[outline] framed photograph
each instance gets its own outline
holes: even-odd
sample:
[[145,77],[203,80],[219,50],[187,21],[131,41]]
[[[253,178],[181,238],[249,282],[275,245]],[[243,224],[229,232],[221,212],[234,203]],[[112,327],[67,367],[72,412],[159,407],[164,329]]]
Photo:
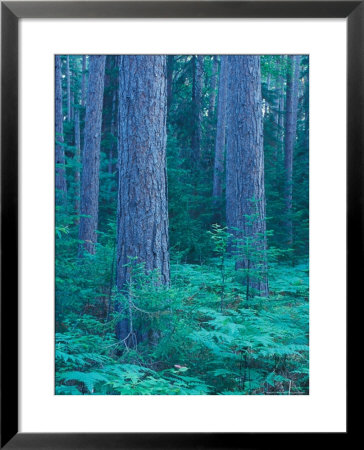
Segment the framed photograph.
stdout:
[[347,437],[347,300],[355,294],[363,263],[362,252],[363,152],[363,3],[342,1],[258,1],[10,2],[1,5],[1,448],[196,448],[248,448],[274,445],[274,437],[284,444],[291,438],[336,434],[339,439]]

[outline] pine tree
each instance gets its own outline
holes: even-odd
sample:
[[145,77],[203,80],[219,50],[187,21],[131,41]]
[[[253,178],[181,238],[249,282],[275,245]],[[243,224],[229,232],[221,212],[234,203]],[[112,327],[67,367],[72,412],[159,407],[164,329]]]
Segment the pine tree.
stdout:
[[[166,128],[167,106],[166,56],[120,56],[119,92],[119,176],[117,246],[117,289],[127,295],[128,285],[131,281],[132,268],[129,264],[134,261],[143,264],[146,272],[157,270],[160,283],[168,285],[170,278],[168,232],[167,182],[166,173]],[[119,322],[116,330],[118,339],[124,339],[133,332],[130,317]]]
[[67,193],[66,172],[65,163],[64,140],[63,129],[62,84],[61,61],[61,56],[56,55],[55,60],[55,125],[56,139],[55,152],[56,174],[55,178],[56,196],[56,204],[65,204],[67,201]]
[[85,126],[84,133],[84,144],[82,156],[81,197],[81,202],[80,209],[81,215],[79,229],[79,238],[81,242],[79,252],[81,256],[84,249],[93,255],[96,251],[98,220],[98,211],[100,153],[101,136],[102,114],[104,88],[105,56],[98,56],[94,55],[89,57],[89,77],[86,104]]
[[222,192],[224,168],[225,152],[226,124],[226,115],[227,93],[228,76],[227,71],[227,56],[221,56],[221,62],[219,84],[218,109],[217,114],[217,126],[215,146],[214,166],[213,195],[216,203],[218,204],[222,197]]
[[239,256],[236,267],[246,272],[247,298],[253,288],[262,296],[268,296],[268,289],[266,251],[265,195],[264,176],[263,127],[261,85],[260,56],[228,56],[229,71],[228,112],[229,120],[227,146],[226,179],[226,214],[228,230],[240,241],[237,249]]
[[298,87],[299,73],[300,55],[292,55],[290,58],[291,66],[288,75],[287,91],[286,110],[285,144],[285,194],[287,245],[291,248],[293,241],[292,210],[292,193],[293,189],[292,185],[293,181],[293,153],[296,140],[297,119],[298,97]]

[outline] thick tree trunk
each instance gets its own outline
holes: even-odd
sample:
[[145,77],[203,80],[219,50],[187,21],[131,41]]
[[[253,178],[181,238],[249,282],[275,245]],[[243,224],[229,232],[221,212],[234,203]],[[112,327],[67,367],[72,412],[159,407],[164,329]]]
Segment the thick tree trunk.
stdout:
[[218,75],[218,58],[216,54],[214,57],[213,55],[211,81],[209,105],[209,116],[210,118],[214,114],[216,102],[216,91]]
[[[80,113],[78,107],[75,110],[75,149],[76,147],[75,158],[76,165],[75,174],[75,183],[76,187],[75,198],[75,212],[79,217],[80,211],[80,171],[81,153],[80,130]],[[79,218],[78,221],[79,223]]]
[[71,120],[71,90],[70,71],[70,60],[69,55],[67,55],[66,60],[66,69],[67,89],[67,121],[70,122]]
[[192,146],[193,160],[195,161],[195,165],[198,166],[200,162],[201,154],[202,116],[202,101],[203,79],[203,56],[199,55],[193,57],[193,90],[192,94],[193,114],[193,123]]
[[98,215],[99,177],[102,114],[104,87],[105,56],[89,56],[89,76],[86,106],[84,137],[84,144],[82,158],[81,197],[81,201],[80,210],[81,214],[79,232],[79,239],[84,242],[80,246],[80,256],[83,249],[87,250],[89,253],[94,254],[96,250],[97,237]]
[[297,115],[298,103],[298,88],[300,57],[299,55],[291,55],[290,60],[291,66],[288,70],[287,92],[286,109],[285,145],[285,207],[286,219],[285,221],[287,237],[287,245],[292,247],[293,241],[292,208],[292,186],[293,164],[293,154],[296,138]]
[[216,205],[222,197],[222,190],[224,170],[225,154],[226,121],[227,88],[228,79],[227,68],[227,56],[221,56],[218,100],[217,113],[217,125],[215,147],[214,169],[213,188],[213,197]]
[[[147,273],[155,269],[159,274],[160,283],[168,285],[170,277],[169,259],[166,160],[166,127],[167,105],[166,56],[120,56],[119,96],[119,179],[117,245],[117,289],[126,294],[131,275],[130,258],[135,258],[137,263],[143,263]],[[117,337],[122,340],[134,333],[131,318],[120,321],[117,327]]]
[[67,189],[66,176],[65,161],[63,128],[62,94],[62,84],[61,61],[61,57],[56,55],[55,60],[55,132],[56,134],[55,139],[56,143],[55,148],[55,159],[56,167],[55,171],[56,203],[58,205],[67,203]]
[[264,166],[262,103],[261,89],[260,56],[228,56],[229,70],[229,105],[228,114],[229,120],[227,146],[226,181],[226,212],[228,229],[240,242],[243,246],[232,246],[238,255],[237,268],[243,268],[246,275],[247,298],[254,294],[253,289],[263,296],[268,296],[267,264],[266,259],[266,242]]

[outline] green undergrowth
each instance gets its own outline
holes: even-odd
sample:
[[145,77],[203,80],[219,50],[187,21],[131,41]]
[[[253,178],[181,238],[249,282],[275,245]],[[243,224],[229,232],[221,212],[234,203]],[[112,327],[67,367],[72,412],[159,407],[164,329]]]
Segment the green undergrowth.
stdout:
[[114,311],[115,302],[124,300],[112,288],[114,273],[110,273],[113,249],[100,245],[97,253],[78,264],[64,257],[57,267],[57,296],[55,356],[56,360],[56,394],[67,395],[206,395],[297,395],[308,394],[309,386],[308,342],[309,318],[308,295],[308,261],[302,261],[293,266],[275,262],[269,265],[269,284],[270,294],[268,298],[256,297],[246,299],[244,286],[240,282],[239,271],[235,271],[233,261],[224,261],[223,275],[219,259],[211,259],[207,265],[171,264],[171,287],[159,287],[137,269],[135,277],[138,281],[131,291],[134,327],[144,329],[149,337],[133,348],[115,339],[115,326],[120,317]]

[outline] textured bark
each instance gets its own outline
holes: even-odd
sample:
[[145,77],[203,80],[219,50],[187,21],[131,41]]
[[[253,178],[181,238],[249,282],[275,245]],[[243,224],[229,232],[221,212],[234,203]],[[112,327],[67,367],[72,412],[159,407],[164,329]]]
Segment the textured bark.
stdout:
[[[284,116],[285,118],[284,111],[285,96],[284,93],[284,86],[285,78],[283,72],[283,68],[281,68],[281,70],[279,78],[280,89],[279,94],[279,103],[278,110],[279,108],[277,127],[278,132],[277,136],[280,147],[281,153],[283,153],[284,133]],[[283,65],[286,59],[286,56],[284,55],[281,60]]]
[[71,90],[70,71],[70,60],[69,55],[67,55],[66,60],[66,69],[67,89],[67,121],[70,122],[71,120]]
[[216,55],[211,58],[213,58],[212,65],[211,86],[211,90],[209,106],[209,117],[210,117],[214,114],[216,103],[216,91],[218,75],[218,58]]
[[86,102],[86,55],[83,55],[82,62],[82,74],[81,93],[81,105],[84,106],[85,106]]
[[55,132],[56,134],[55,138],[56,142],[55,149],[55,159],[56,167],[55,171],[56,203],[58,205],[66,203],[67,199],[66,168],[65,170],[65,156],[63,144],[64,140],[63,131],[63,122],[62,99],[62,84],[61,61],[61,57],[56,55],[55,60]]
[[[137,263],[144,263],[146,272],[156,269],[163,284],[168,284],[170,279],[168,229],[167,181],[166,174],[166,127],[167,105],[166,56],[120,56],[119,96],[119,180],[117,246],[117,289],[125,293],[131,276],[130,258],[136,258]],[[116,332],[119,339],[125,339],[132,331],[132,320],[124,319],[118,324]]]
[[300,55],[291,55],[290,60],[291,66],[288,71],[287,89],[286,112],[285,143],[285,197],[286,221],[285,221],[287,237],[287,242],[288,246],[292,246],[293,240],[292,211],[292,187],[293,165],[293,154],[296,138],[297,117],[298,101],[298,87],[299,73]]
[[[284,112],[285,106],[285,100],[284,87],[285,81],[284,66],[286,55],[281,55],[276,65],[276,69],[278,73],[276,89],[276,97],[274,119],[276,130],[276,143],[275,158],[277,162],[283,160],[282,156],[284,152],[284,126],[285,116]],[[279,166],[277,163],[277,181],[278,177]]]
[[[117,137],[116,114],[116,93],[114,90],[112,98],[111,119],[110,132],[115,139]],[[115,145],[113,141],[109,149],[108,174],[113,174],[113,167],[114,149]]]
[[94,254],[96,250],[97,237],[98,215],[99,177],[100,155],[101,132],[104,85],[105,61],[105,56],[89,56],[89,76],[86,106],[84,137],[84,144],[82,158],[81,195],[81,203],[80,207],[81,213],[79,232],[79,239],[84,242],[80,246],[80,256],[83,249],[87,250],[89,253]]
[[[75,156],[76,167],[75,172],[75,183],[76,187],[75,198],[75,211],[78,216],[80,212],[80,171],[81,153],[80,130],[80,115],[79,110],[80,109],[76,108],[75,113],[75,125],[74,129],[75,133],[75,149],[76,147]],[[79,218],[78,221],[79,223]]]
[[217,112],[217,125],[215,147],[214,169],[213,188],[213,196],[216,204],[222,198],[222,190],[224,170],[226,130],[226,115],[227,93],[227,85],[228,81],[227,72],[227,56],[221,56],[221,62],[219,84],[219,88]]
[[237,268],[247,269],[247,297],[249,297],[252,288],[258,291],[260,295],[267,296],[268,292],[266,253],[266,241],[264,167],[262,105],[260,64],[260,56],[228,56],[229,72],[229,88],[228,115],[229,119],[227,145],[226,182],[226,207],[227,225],[230,231],[235,237],[244,241],[250,239],[251,252],[240,252],[239,248],[236,249],[241,257],[237,262]]
[[202,120],[202,101],[203,79],[203,56],[198,55],[193,57],[193,90],[192,94],[193,114],[193,123],[192,146],[193,159],[194,159],[196,165],[198,165],[200,161],[201,155],[201,142],[202,128],[201,124]]
[[168,55],[167,58],[167,111],[169,111],[172,99],[172,95],[173,77],[174,60],[174,56],[172,55]]

